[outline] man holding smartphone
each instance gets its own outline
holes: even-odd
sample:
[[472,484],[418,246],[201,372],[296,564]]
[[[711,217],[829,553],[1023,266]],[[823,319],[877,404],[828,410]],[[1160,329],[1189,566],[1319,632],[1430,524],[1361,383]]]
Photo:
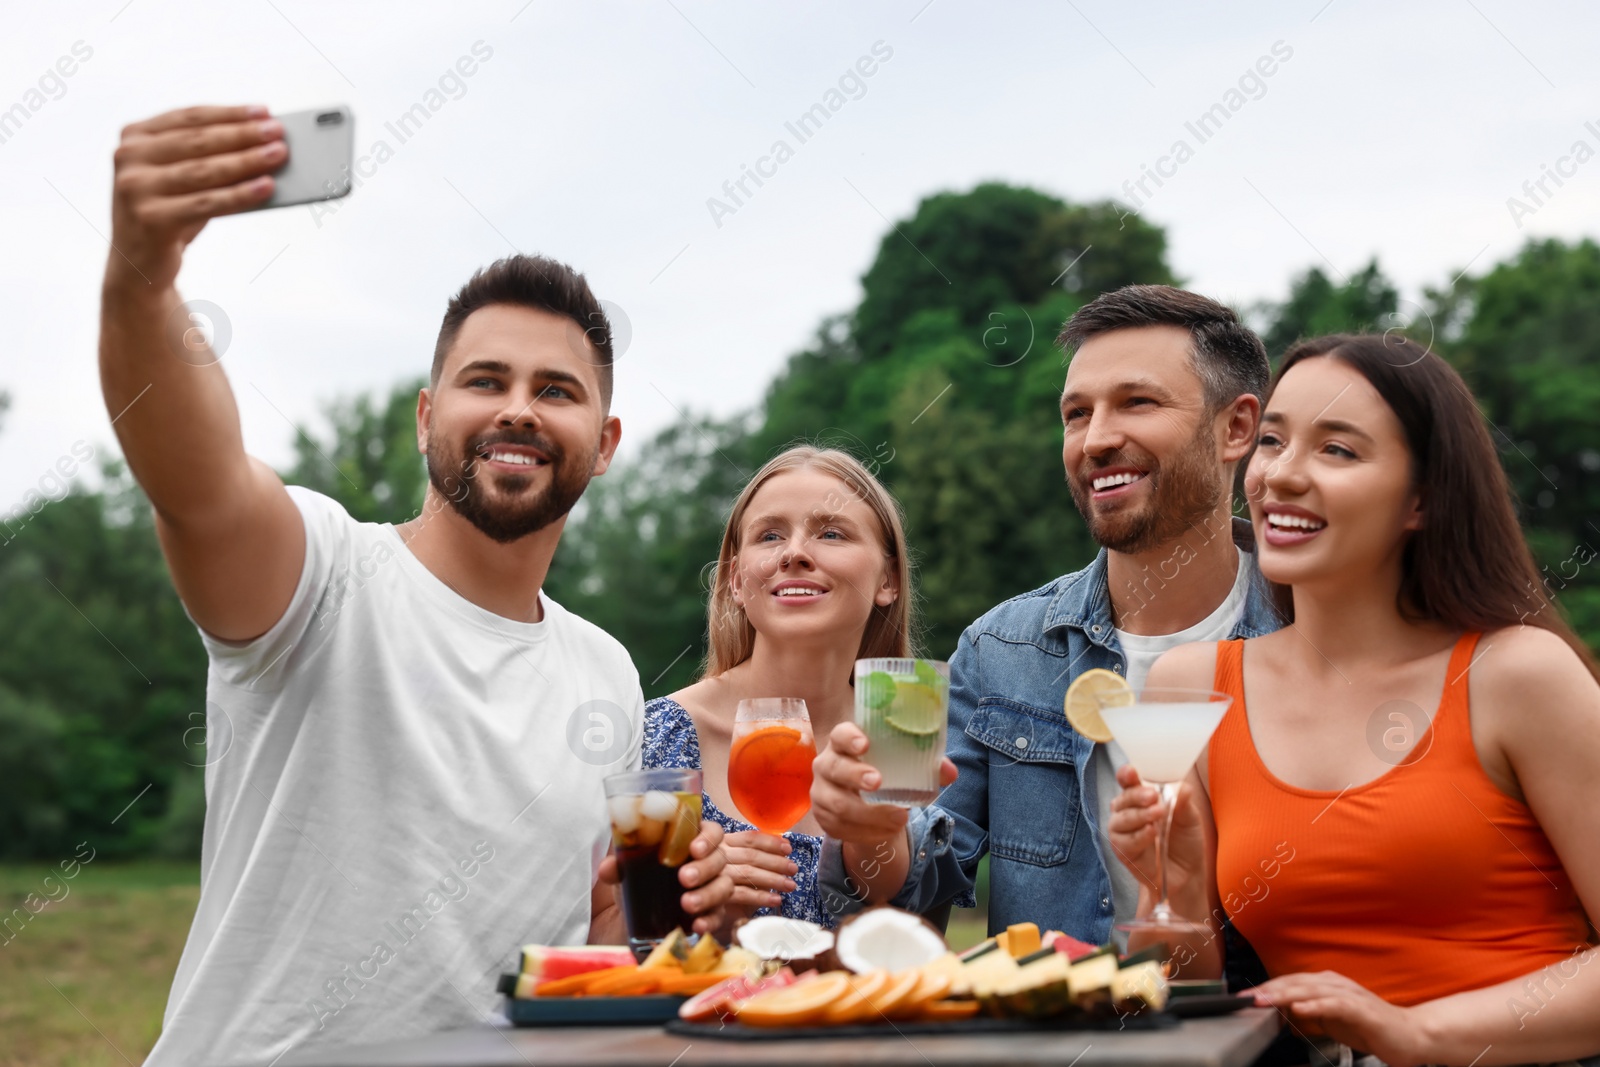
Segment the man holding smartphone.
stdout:
[[[237,409],[222,367],[194,338],[175,282],[184,250],[211,218],[261,206],[289,152],[280,124],[261,107],[195,107],[127,126],[115,155],[112,248],[104,281],[100,367],[104,396],[131,471],[149,496],[172,579],[208,650],[208,749],[201,898],[150,1064],[267,1064],[294,1048],[393,1039],[480,1021],[497,971],[513,968],[518,943],[623,942],[601,777],[638,766],[643,701],[634,665],[615,641],[540,593],[568,511],[616,450],[621,423],[609,413],[613,362],[609,325],[583,277],[554,260],[516,255],[478,272],[450,302],[435,348],[430,386],[419,394],[417,440],[431,480],[422,513],[401,526],[356,523],[334,500],[284,483],[243,448]],[[731,892],[718,826],[706,821],[681,872],[685,905],[703,931]]]

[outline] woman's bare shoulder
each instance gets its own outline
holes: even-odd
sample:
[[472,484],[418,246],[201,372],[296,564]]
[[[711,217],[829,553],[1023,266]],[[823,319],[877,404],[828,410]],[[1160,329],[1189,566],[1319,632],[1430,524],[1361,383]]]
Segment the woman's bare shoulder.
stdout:
[[1174,647],[1161,655],[1151,667],[1145,683],[1149,686],[1210,689],[1215,676],[1217,653],[1217,642],[1193,642]]

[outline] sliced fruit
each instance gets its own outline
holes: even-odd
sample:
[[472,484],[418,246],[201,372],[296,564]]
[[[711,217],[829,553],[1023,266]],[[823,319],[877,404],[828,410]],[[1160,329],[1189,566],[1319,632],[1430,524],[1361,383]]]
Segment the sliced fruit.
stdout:
[[886,1018],[892,1017],[904,1003],[915,995],[923,983],[924,977],[917,969],[910,969],[891,976],[891,980],[876,994],[870,998],[872,1011],[869,1018],[879,1016]]
[[835,934],[812,922],[775,915],[755,917],[740,926],[734,935],[739,945],[763,959],[794,961],[815,959],[835,946]]
[[693,996],[722,983],[727,980],[727,976],[715,973],[675,974],[665,968],[657,971],[644,973],[656,975],[657,986],[656,992],[667,995]]
[[760,957],[747,949],[736,945],[726,949],[710,973],[726,977],[734,975],[752,973],[760,969],[762,961]]
[[662,865],[668,867],[678,867],[688,860],[690,853],[690,846],[699,832],[701,817],[701,799],[698,795],[691,798],[685,794],[677,794],[679,800],[672,815],[666,822],[666,827],[658,851],[658,858]]
[[663,976],[673,974],[665,969],[644,971],[634,967],[591,982],[582,990],[582,995],[588,997],[617,996],[640,996],[652,994],[659,990]]
[[760,993],[785,988],[797,982],[794,973],[786,967],[771,975],[757,980],[743,975],[728,978],[694,996],[679,1008],[679,1017],[688,1021],[707,1021],[732,1011],[740,1004]]
[[710,972],[720,960],[724,950],[716,939],[708,935],[703,935],[682,961],[682,969],[685,974],[698,974]]
[[1115,955],[1105,954],[1091,957],[1081,962],[1072,964],[1068,974],[1070,998],[1076,1006],[1090,1012],[1102,1012],[1109,1009],[1111,1001],[1110,984],[1119,972]]
[[965,979],[974,996],[980,996],[990,993],[996,988],[1008,982],[1014,977],[1019,968],[1015,960],[1007,953],[998,950],[986,954],[965,965]]
[[990,952],[998,949],[998,942],[996,938],[991,937],[960,953],[959,957],[963,962],[972,961]]
[[1006,932],[1006,949],[1014,958],[1019,959],[1037,952],[1041,946],[1039,929],[1033,922],[1008,925]]
[[637,964],[628,965],[591,972],[539,984],[533,993],[538,997],[567,996],[583,995],[597,982],[622,974],[631,974],[641,969]]
[[1045,942],[1057,952],[1064,954],[1072,961],[1076,961],[1098,953],[1102,947],[1078,940],[1058,931],[1051,931],[1055,936]]
[[1095,668],[1078,675],[1068,687],[1064,702],[1064,710],[1068,723],[1082,736],[1101,743],[1112,741],[1113,736],[1103,720],[1097,698],[1119,693],[1126,694],[1126,700],[1131,704],[1133,696],[1131,688],[1123,677],[1115,672],[1101,668]]
[[688,954],[690,949],[683,930],[676,928],[657,945],[640,965],[641,969],[651,969],[659,967],[668,967],[681,968],[682,961]]
[[883,671],[872,671],[860,680],[862,701],[867,708],[874,710],[880,710],[890,704],[894,699],[896,691],[896,684],[892,676]]
[[862,973],[879,969],[894,972],[919,967],[940,958],[950,950],[938,930],[918,915],[890,907],[876,907],[862,912],[844,922],[836,932],[835,945],[839,963],[849,970]]
[[1172,953],[1165,941],[1157,941],[1144,947],[1137,951],[1120,958],[1119,963],[1120,967],[1127,968],[1146,962],[1164,963],[1171,957]]
[[1110,984],[1110,994],[1113,1007],[1120,1012],[1159,1011],[1165,1008],[1168,998],[1168,986],[1161,963],[1148,961],[1120,969],[1113,977]]
[[891,1020],[898,1021],[913,1018],[926,1003],[948,996],[954,984],[954,979],[949,975],[919,971],[911,972],[918,980],[910,991],[890,1007],[879,1009]]
[[873,1007],[873,998],[880,994],[893,981],[890,972],[880,970],[851,976],[846,991],[831,1003],[821,1016],[821,1021],[831,1025],[842,1025],[857,1022],[864,1022],[876,1019],[877,1014]]
[[1051,953],[1017,971],[1008,982],[996,988],[993,995],[1001,1014],[1027,1018],[1046,1018],[1063,1012],[1071,1006],[1069,973],[1072,966],[1063,954]]
[[521,947],[519,973],[547,979],[557,979],[601,969],[634,963],[633,954],[627,947],[617,946],[559,947],[531,944]]
[[940,996],[965,996],[970,994],[970,987],[967,977],[966,967],[954,953],[948,953],[943,957],[918,969],[926,977],[948,977],[951,983],[949,990]]
[[977,1015],[980,1009],[979,1003],[975,1000],[936,1000],[922,1005],[916,1018],[923,1021],[955,1021],[969,1019]]
[[921,737],[934,737],[944,724],[946,716],[944,702],[933,688],[919,682],[899,683],[894,703],[888,710],[885,717],[886,724],[900,733]]
[[788,987],[762,992],[735,1006],[734,1011],[740,1023],[760,1027],[784,1027],[805,1025],[821,1017],[824,1012],[849,990],[850,974],[834,971],[797,981]]

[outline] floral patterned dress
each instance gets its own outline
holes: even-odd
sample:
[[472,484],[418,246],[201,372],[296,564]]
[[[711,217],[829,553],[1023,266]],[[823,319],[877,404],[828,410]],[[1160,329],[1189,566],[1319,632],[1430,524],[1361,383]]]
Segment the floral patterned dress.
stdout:
[[[701,769],[701,755],[697,731],[687,710],[670,698],[661,697],[647,702],[642,758],[643,768],[674,768]],[[781,909],[759,909],[755,915],[780,914],[785,917],[805,920],[831,929],[838,921],[823,905],[817,878],[822,838],[818,836],[791,831],[783,835],[793,847],[790,858],[799,869],[792,879],[796,885],[795,891],[784,894]],[[708,795],[703,795],[703,815],[717,822],[727,833],[754,830],[754,826],[721,810]]]

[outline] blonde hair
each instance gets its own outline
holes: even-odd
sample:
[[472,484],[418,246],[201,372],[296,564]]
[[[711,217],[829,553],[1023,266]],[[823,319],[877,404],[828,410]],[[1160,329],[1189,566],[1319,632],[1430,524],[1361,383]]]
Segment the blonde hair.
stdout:
[[735,602],[732,589],[732,559],[741,552],[740,529],[749,504],[761,486],[779,473],[812,468],[841,480],[853,496],[867,505],[878,520],[884,552],[897,585],[896,599],[888,606],[873,605],[856,658],[912,657],[913,602],[910,567],[900,508],[894,497],[859,460],[843,451],[804,445],[789,448],[766,463],[744,487],[729,514],[713,576],[708,608],[709,647],[704,672],[705,677],[717,676],[752,657],[756,633],[742,607]]

